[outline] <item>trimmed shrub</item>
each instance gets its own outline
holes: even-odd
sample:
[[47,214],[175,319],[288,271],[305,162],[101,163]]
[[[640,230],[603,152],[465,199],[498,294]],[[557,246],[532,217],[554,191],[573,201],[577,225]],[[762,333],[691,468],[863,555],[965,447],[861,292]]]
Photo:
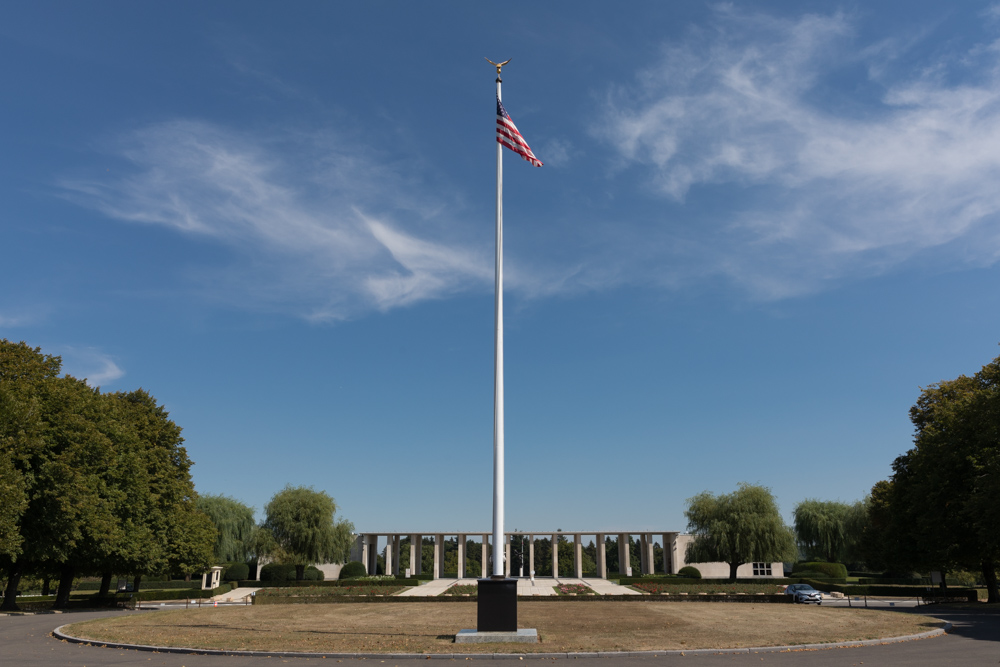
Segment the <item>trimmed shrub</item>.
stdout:
[[350,579],[364,576],[368,576],[364,564],[358,561],[352,561],[344,565],[340,572],[339,579]]
[[839,563],[815,562],[801,562],[796,564],[795,569],[791,576],[796,577],[800,576],[798,572],[815,572],[822,573],[820,577],[836,579],[846,579],[848,575],[846,565]]
[[[296,565],[269,563],[262,568],[260,578],[261,582],[292,582],[296,581]],[[303,579],[312,582],[321,581],[325,578],[323,572],[310,565],[305,568]]]
[[223,576],[223,580],[228,581],[235,581],[248,579],[249,575],[249,566],[245,563],[240,563],[238,562],[229,564],[225,570]]
[[697,579],[701,579],[702,575],[699,570],[695,567],[691,566],[684,566],[678,571],[678,575],[688,578]]
[[275,563],[268,563],[261,568],[260,577],[261,581],[276,582],[283,582],[291,580],[295,581],[295,566]]

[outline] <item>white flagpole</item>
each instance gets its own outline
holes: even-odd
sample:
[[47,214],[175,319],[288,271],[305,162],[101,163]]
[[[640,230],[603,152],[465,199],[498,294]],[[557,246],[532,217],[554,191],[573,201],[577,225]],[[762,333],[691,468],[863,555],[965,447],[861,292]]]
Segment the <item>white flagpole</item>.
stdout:
[[[504,560],[506,551],[504,541],[504,421],[503,398],[503,261],[502,236],[502,144],[497,141],[496,218],[495,300],[495,384],[494,407],[494,487],[493,510],[493,578],[505,578]],[[499,66],[496,82],[496,99],[501,100],[501,80]]]

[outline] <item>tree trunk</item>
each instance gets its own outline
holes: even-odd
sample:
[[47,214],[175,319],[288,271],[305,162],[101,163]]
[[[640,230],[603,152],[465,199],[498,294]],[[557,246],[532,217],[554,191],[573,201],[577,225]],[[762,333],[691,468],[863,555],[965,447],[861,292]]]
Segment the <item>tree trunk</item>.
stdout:
[[42,585],[41,594],[42,596],[46,596],[50,595],[50,578],[47,576],[45,576],[42,581]]
[[304,580],[305,564],[301,565],[296,565],[296,581],[300,581]]
[[67,563],[62,565],[60,568],[59,582],[55,601],[53,605],[53,609],[63,609],[68,607],[69,600],[75,572],[75,568],[71,565]]
[[105,597],[109,595],[110,587],[112,581],[113,575],[112,571],[107,571],[102,574],[101,586],[98,595],[100,597]]
[[189,573],[185,575],[184,581],[186,582],[190,582],[192,579],[192,575]]
[[7,585],[5,589],[3,602],[0,606],[0,611],[18,611],[19,609],[16,603],[17,590],[22,576],[22,569],[19,563],[14,563],[8,568],[7,575]]
[[133,593],[138,593],[140,588],[140,584],[142,579],[142,575],[135,575],[133,583]]
[[996,570],[996,563],[991,559],[983,560],[982,567],[982,572],[988,593],[988,603],[1000,603],[1000,591],[998,591],[998,582]]
[[737,578],[737,570],[741,563],[729,563],[730,570],[729,581],[731,582],[735,582]]

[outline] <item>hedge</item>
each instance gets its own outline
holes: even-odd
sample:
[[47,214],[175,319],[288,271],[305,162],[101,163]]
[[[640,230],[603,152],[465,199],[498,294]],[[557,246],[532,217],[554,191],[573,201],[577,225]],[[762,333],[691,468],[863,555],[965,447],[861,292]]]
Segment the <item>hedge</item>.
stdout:
[[[641,577],[614,577],[609,574],[609,580],[617,580],[620,585],[629,585],[639,583],[676,584],[699,584],[709,582],[722,582],[733,583],[724,578],[698,579],[674,576],[651,577],[647,576]],[[785,585],[803,582],[799,578],[792,578],[756,577],[754,578],[737,578],[735,583],[748,584],[766,584]]]
[[[848,596],[897,597],[943,597],[941,589],[924,586],[861,585],[846,585],[832,583],[826,580],[805,580],[801,583],[806,583],[823,592],[838,592]],[[945,591],[947,598],[966,598],[970,601],[974,602],[978,600],[978,592],[974,589],[949,588]]]
[[[296,581],[296,566],[287,564],[269,563],[260,568],[260,577],[261,581],[273,581],[277,582]],[[310,565],[305,568],[303,580],[312,582],[325,580],[323,572]]]
[[[201,581],[200,577],[191,581],[147,581],[144,577],[140,584],[140,591],[147,590],[195,589],[201,589]],[[74,590],[83,591],[98,591],[100,588],[100,582],[80,582],[74,588]],[[115,591],[117,584],[117,578],[112,581],[111,592]],[[129,584],[133,583],[133,577],[125,578]]]
[[226,581],[235,581],[248,579],[249,575],[249,565],[242,562],[235,562],[228,565],[225,570],[222,578]]
[[204,599],[227,593],[234,589],[233,584],[225,583],[214,589],[208,590],[174,590],[160,591],[154,590],[144,591],[142,590],[138,593],[125,593],[119,594],[119,597],[126,597],[131,596],[132,600],[141,602],[144,601],[158,601],[192,599]]
[[[635,603],[644,603],[660,601],[679,602],[732,602],[790,604],[794,602],[793,597],[785,594],[773,595],[749,595],[745,594],[727,595],[714,594],[708,595],[599,595],[557,595],[532,597],[530,602],[561,603],[585,603],[591,601],[606,601],[610,600]],[[362,602],[367,603],[416,603],[429,601],[447,603],[469,603],[474,601],[475,597],[452,596],[422,597],[424,596],[403,597],[391,595],[383,596],[345,596],[269,597],[256,595],[253,599],[253,604],[321,604]]]
[[[228,584],[224,584],[212,590],[185,590],[181,589],[167,590],[150,590],[137,593],[120,593],[102,597],[96,595],[70,598],[68,609],[113,608],[122,605],[131,606],[136,602],[194,599],[206,599],[229,592],[233,587]],[[21,611],[46,611],[52,609],[54,601],[53,595],[46,598],[31,600],[18,600],[17,605]]]
[[809,571],[823,573],[824,578],[841,579],[846,579],[848,575],[846,566],[840,563],[818,562],[798,562],[790,576],[795,577],[799,571],[805,572]]
[[355,586],[360,585],[387,586],[416,586],[420,584],[420,579],[394,579],[363,581],[359,582],[357,579],[339,580],[309,581],[264,581],[242,580],[238,582],[239,586],[260,588],[275,587],[306,587],[310,586],[329,587]]
[[[129,599],[125,596],[108,596],[103,598],[94,595],[81,598],[71,598],[66,608],[73,609],[114,608],[122,604],[127,604]],[[17,600],[17,606],[20,611],[29,612],[48,611],[52,609],[54,602],[54,596],[46,596],[46,599],[28,600]]]
[[691,566],[683,566],[678,572],[679,576],[688,577],[694,579],[702,579],[702,575],[700,571],[695,567]]

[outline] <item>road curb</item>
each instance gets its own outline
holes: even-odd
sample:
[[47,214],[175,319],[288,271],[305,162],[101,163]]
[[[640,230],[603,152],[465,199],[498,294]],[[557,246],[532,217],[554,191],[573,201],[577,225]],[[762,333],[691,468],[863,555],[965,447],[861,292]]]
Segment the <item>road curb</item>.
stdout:
[[81,638],[66,634],[63,630],[69,624],[61,625],[51,632],[54,637],[67,642],[104,648],[124,649],[164,653],[229,656],[340,659],[351,658],[410,659],[454,659],[459,657],[467,659],[521,659],[649,657],[715,654],[743,654],[822,650],[892,644],[924,639],[944,635],[952,629],[952,623],[946,622],[944,627],[916,634],[887,638],[815,644],[727,649],[697,649],[650,651],[595,652],[517,653],[480,653],[476,654],[454,653],[328,653],[204,649],[104,642]]

